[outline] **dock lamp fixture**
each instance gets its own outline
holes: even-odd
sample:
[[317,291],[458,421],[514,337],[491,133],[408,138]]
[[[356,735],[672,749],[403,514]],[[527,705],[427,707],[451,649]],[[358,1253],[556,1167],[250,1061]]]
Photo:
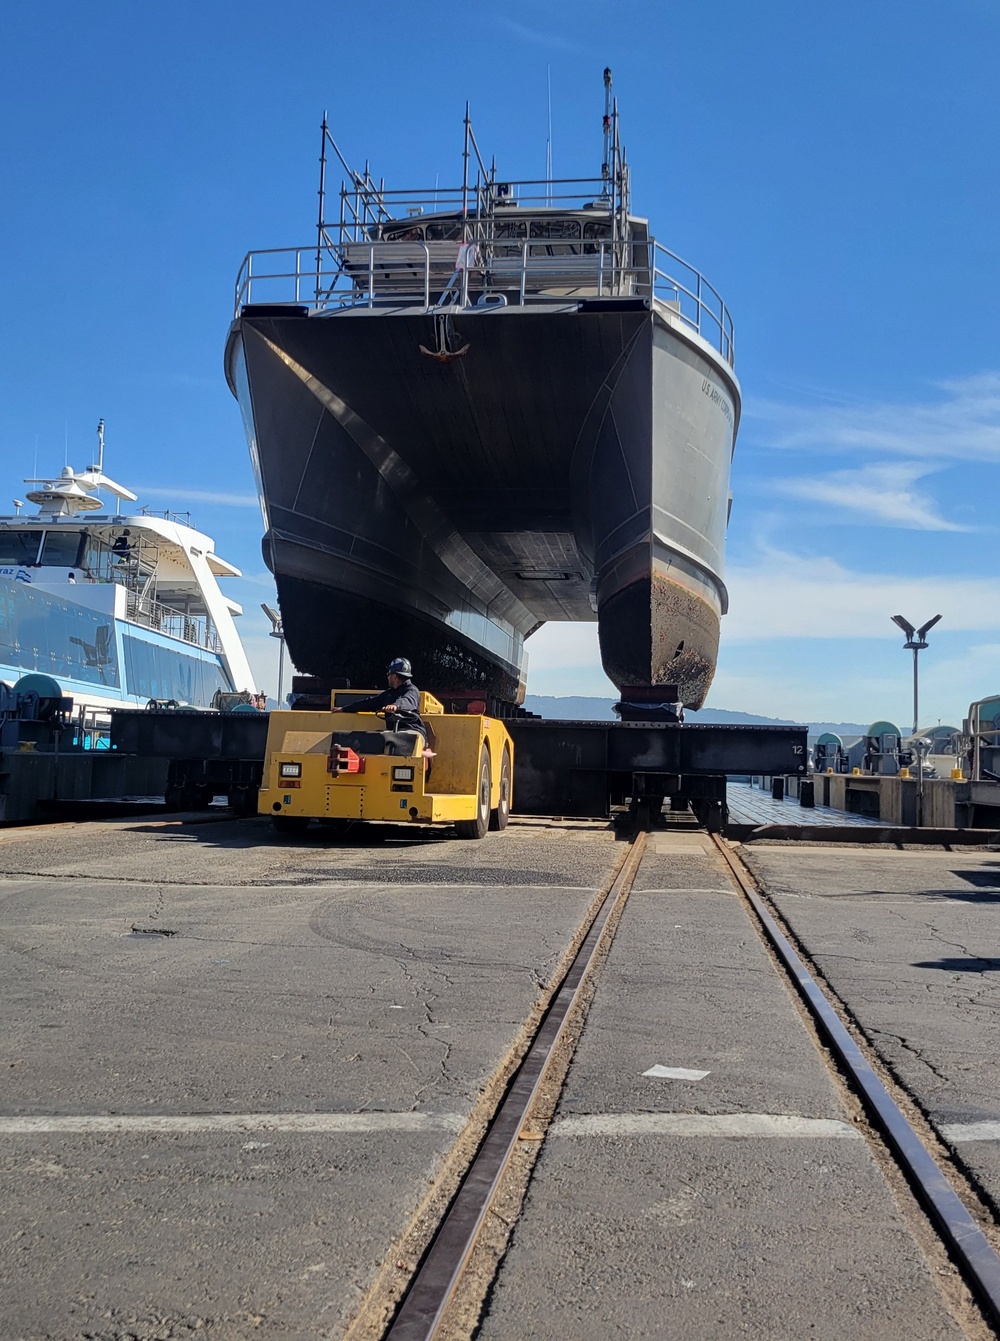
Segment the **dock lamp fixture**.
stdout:
[[892,621],[903,631],[907,638],[903,650],[913,650],[913,728],[912,733],[915,737],[918,730],[918,653],[928,646],[926,636],[929,631],[943,616],[937,614],[918,629],[901,615],[892,616]]
[[284,648],[285,644],[282,619],[280,613],[265,603],[261,603],[261,608],[271,622],[272,628],[269,636],[279,639],[279,660],[277,698],[280,709],[283,705],[282,695],[283,689],[283,672]]

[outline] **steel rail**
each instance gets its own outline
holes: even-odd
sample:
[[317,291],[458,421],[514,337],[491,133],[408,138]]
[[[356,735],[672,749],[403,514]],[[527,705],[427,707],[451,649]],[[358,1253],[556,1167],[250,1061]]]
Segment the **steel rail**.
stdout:
[[384,1336],[384,1341],[431,1341],[460,1282],[531,1107],[578,998],[585,976],[602,942],[609,920],[626,899],[645,848],[645,833],[639,833],[633,841],[568,970],[560,984],[468,1170],[416,1272],[392,1322]]
[[1000,1322],[1000,1259],[941,1169],[901,1111],[762,900],[738,858],[716,834],[711,837],[780,958],[832,1048],[845,1067],[915,1191],[982,1307],[994,1323]]

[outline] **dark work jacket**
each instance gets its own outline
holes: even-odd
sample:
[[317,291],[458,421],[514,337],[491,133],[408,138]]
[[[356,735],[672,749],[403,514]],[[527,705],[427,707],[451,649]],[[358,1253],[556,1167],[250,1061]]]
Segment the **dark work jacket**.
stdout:
[[427,739],[427,729],[419,714],[419,690],[410,680],[396,688],[390,688],[377,695],[355,700],[345,705],[346,711],[379,711],[389,704],[396,705],[397,711],[388,715],[386,719],[387,727],[400,730],[414,730],[419,732]]

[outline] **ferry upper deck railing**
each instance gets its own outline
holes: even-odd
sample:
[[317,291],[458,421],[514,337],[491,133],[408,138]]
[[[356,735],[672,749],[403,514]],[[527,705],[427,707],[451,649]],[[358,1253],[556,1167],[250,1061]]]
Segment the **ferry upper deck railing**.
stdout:
[[[88,555],[91,576],[99,581],[110,581],[126,589],[126,618],[130,621],[185,642],[193,646],[218,653],[222,651],[221,642],[210,618],[165,603],[157,599],[157,577],[159,565],[159,543],[153,536],[139,532],[130,534],[126,548],[115,550],[104,542],[92,543]],[[146,511],[145,515],[162,515]]]
[[196,616],[166,605],[152,598],[129,590],[127,605],[127,617],[130,621],[203,649],[218,653],[223,651],[221,640],[209,616]]
[[[653,239],[632,237],[621,240],[586,236],[585,225],[577,236],[534,236],[527,225],[556,224],[557,219],[504,218],[490,235],[473,242],[425,235],[426,226],[443,228],[442,221],[417,216],[407,230],[407,220],[393,219],[393,236],[347,240],[318,253],[315,246],[271,249],[247,253],[236,281],[235,316],[248,304],[292,303],[314,312],[407,305],[436,309],[515,301],[522,305],[563,303],[582,297],[646,296],[658,299],[674,311],[685,326],[707,341],[731,366],[734,362],[734,322],[719,293],[697,269]],[[508,230],[513,223],[524,227],[523,237],[511,236]]]
[[140,516],[161,519],[177,523],[188,527],[192,527],[191,515],[190,511],[176,511],[164,509],[154,509],[144,506],[139,509]]

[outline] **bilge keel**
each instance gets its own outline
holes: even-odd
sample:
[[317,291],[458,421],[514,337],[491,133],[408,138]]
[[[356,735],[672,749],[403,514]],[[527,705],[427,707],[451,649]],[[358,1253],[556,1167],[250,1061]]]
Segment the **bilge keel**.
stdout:
[[629,177],[607,71],[603,166],[598,179],[513,182],[485,165],[466,113],[462,184],[452,190],[392,191],[348,166],[336,224],[322,217],[328,149],[341,154],[323,123],[318,241],[314,246],[248,254],[241,269],[226,359],[228,381],[241,406],[265,517],[264,556],[275,576],[289,653],[301,672],[377,684],[386,663],[403,647],[435,691],[479,690],[507,703],[523,698],[524,640],[547,620],[598,621],[604,670],[618,687],[662,685],[664,698],[699,707],[713,677],[726,592],[722,577],[730,466],[740,411],[730,315],[703,276],[659,245],[629,204]]

